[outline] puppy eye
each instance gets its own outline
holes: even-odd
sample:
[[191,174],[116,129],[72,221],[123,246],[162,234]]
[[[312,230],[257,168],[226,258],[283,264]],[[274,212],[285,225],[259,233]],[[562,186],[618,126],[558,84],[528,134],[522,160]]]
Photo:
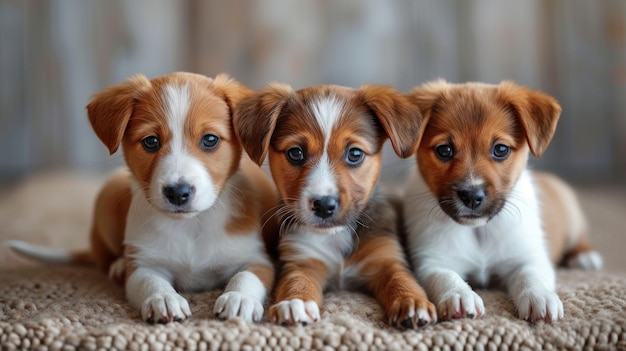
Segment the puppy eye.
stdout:
[[160,149],[161,145],[160,140],[155,136],[149,136],[142,139],[141,143],[143,147],[147,152],[152,153],[156,152]]
[[215,135],[211,134],[207,134],[202,137],[201,142],[201,148],[207,151],[214,149],[217,145],[219,141],[219,137]]
[[365,153],[360,149],[356,148],[351,148],[347,150],[345,157],[345,162],[350,166],[356,166],[360,165],[363,161],[365,157]]
[[300,166],[304,164],[305,156],[303,150],[299,147],[292,147],[286,151],[286,156],[288,160],[292,165],[296,166]]
[[510,154],[511,149],[507,146],[502,144],[497,144],[493,147],[492,154],[492,158],[497,161],[501,161],[507,159]]
[[443,161],[448,161],[452,159],[454,155],[454,150],[452,146],[447,144],[442,144],[444,145],[440,145],[435,148],[435,152],[438,158]]

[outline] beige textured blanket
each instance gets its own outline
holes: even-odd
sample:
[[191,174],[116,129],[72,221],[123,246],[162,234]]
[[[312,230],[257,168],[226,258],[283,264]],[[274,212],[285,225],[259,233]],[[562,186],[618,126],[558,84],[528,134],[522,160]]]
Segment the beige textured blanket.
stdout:
[[[373,298],[358,293],[342,292],[326,294],[320,323],[308,326],[282,327],[268,323],[248,324],[236,319],[223,322],[214,318],[211,312],[219,291],[185,295],[189,300],[193,314],[191,319],[181,324],[149,325],[141,321],[139,312],[125,301],[123,289],[93,269],[72,267],[50,267],[26,261],[2,248],[0,257],[0,349],[71,350],[123,349],[140,350],[237,350],[285,349],[348,350],[387,349],[392,350],[556,350],[571,349],[626,350],[626,273],[590,273],[562,270],[558,272],[558,293],[564,304],[566,318],[552,325],[543,323],[529,324],[516,318],[513,305],[505,293],[497,291],[480,291],[488,312],[482,319],[445,322],[416,331],[400,331],[386,326],[382,309]],[[62,174],[37,178],[4,193],[0,202],[0,240],[17,238],[58,247],[83,247],[86,243],[91,205],[99,180]]]

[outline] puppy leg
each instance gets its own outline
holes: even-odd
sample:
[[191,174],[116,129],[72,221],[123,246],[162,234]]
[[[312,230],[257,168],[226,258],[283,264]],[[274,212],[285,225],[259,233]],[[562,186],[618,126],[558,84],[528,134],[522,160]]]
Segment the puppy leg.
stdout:
[[329,273],[329,269],[322,261],[312,258],[305,260],[289,262],[284,263],[276,288],[276,299],[277,303],[270,307],[270,318],[275,323],[285,325],[293,325],[299,323],[306,324],[316,322],[320,319],[319,305],[321,304],[323,296],[323,290]]
[[359,267],[358,275],[364,278],[368,287],[384,307],[386,312],[389,324],[397,327],[414,328],[421,327],[437,321],[436,307],[429,301],[424,291],[419,285],[409,270],[399,243],[392,235],[388,236],[376,237],[361,243],[358,249],[348,260],[345,264]]
[[418,273],[418,278],[424,285],[428,295],[436,305],[439,319],[444,320],[479,317],[485,314],[485,308],[482,300],[462,278],[457,273],[452,270],[441,268],[432,268],[422,267]]
[[555,275],[551,264],[546,258],[545,262],[526,265],[519,268],[510,274],[507,280],[507,287],[510,294],[517,309],[519,318],[534,322],[542,320],[549,322],[555,321],[563,317],[563,305],[555,291]]
[[174,321],[182,321],[191,316],[191,313],[188,302],[180,295],[175,290],[172,285],[172,278],[168,276],[161,270],[144,267],[139,267],[129,272],[126,284],[126,294],[130,303],[141,309],[142,319],[150,323],[166,323]]
[[245,270],[238,273],[232,278],[226,287],[224,293],[218,298],[214,307],[214,311],[215,315],[222,319],[227,319],[233,317],[239,317],[248,322],[260,322],[263,317],[263,306],[267,293],[271,289],[274,279],[274,269],[270,263],[255,263],[248,265]]
[[602,255],[594,250],[586,236],[587,235],[583,235],[576,244],[575,246],[568,250],[568,251],[564,256],[563,262],[566,267],[586,270],[590,271],[602,269],[603,265]]

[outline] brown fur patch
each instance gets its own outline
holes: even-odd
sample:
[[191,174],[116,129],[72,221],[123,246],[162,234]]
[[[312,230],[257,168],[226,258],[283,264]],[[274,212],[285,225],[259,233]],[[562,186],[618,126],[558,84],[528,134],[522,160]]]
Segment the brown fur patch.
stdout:
[[285,262],[282,266],[279,279],[275,288],[275,302],[294,299],[300,299],[304,301],[315,301],[319,306],[323,298],[323,291],[329,272],[329,270],[325,263],[316,259],[309,259],[305,260]]
[[241,178],[232,186],[236,188],[234,191],[234,202],[230,217],[226,227],[227,233],[235,235],[248,234],[252,232],[260,232],[263,226],[270,220],[268,216],[272,214],[273,209],[278,205],[278,197],[274,185],[266,174],[255,164],[249,158],[245,157],[241,161],[240,166],[241,172],[246,176]]
[[498,94],[497,96],[501,103],[508,104],[509,108],[514,112],[524,131],[531,151],[536,157],[540,157],[543,152],[552,138],[561,112],[561,108],[557,101],[549,95],[520,86],[508,81],[504,81],[498,87]]
[[283,106],[293,94],[291,87],[285,84],[271,84],[266,88],[249,97],[244,99],[235,107],[233,117],[233,123],[235,127],[237,136],[250,158],[260,166],[263,162],[269,149],[270,136],[273,134],[277,119]]
[[[372,239],[360,246],[358,251],[349,259],[364,262],[359,273],[366,281],[369,288],[384,307],[387,314],[389,324],[399,323],[408,318],[410,309],[416,310],[422,308],[428,311],[432,319],[436,321],[436,308],[428,299],[424,291],[419,285],[403,259],[403,253],[396,239],[388,236]],[[397,321],[392,319],[397,315]]]
[[386,86],[365,85],[359,89],[358,93],[363,102],[373,113],[378,119],[391,141],[393,147],[396,153],[399,157],[404,158],[411,156],[415,151],[415,135],[417,135],[422,125],[423,119],[420,109],[415,107],[408,99],[394,89]]
[[91,250],[97,267],[102,271],[107,273],[112,262],[121,256],[124,250],[123,245],[127,214],[129,209],[132,196],[130,186],[130,174],[125,170],[116,173],[108,179],[98,194],[95,203],[93,220],[91,234]]
[[122,140],[128,122],[132,114],[134,105],[138,96],[144,91],[150,89],[151,85],[150,81],[143,75],[135,75],[122,84],[112,86],[93,96],[91,101],[87,106],[88,116],[91,124],[96,134],[99,138],[107,147],[112,155],[118,148]]

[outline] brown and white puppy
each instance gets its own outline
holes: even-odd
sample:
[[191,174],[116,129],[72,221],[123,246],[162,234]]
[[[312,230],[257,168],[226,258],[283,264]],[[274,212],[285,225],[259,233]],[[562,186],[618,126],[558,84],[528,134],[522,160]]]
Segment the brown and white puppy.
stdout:
[[404,202],[404,214],[408,239],[408,252],[415,266],[416,275],[437,307],[440,319],[475,317],[485,313],[483,302],[466,281],[476,287],[485,287],[494,283],[502,283],[512,298],[520,318],[532,321],[553,321],[563,316],[563,306],[555,291],[555,276],[553,263],[559,263],[565,256],[567,265],[595,269],[601,266],[601,256],[591,251],[581,210],[571,189],[555,177],[530,171],[526,168],[529,152],[538,157],[543,153],[554,133],[561,110],[556,100],[548,95],[509,82],[493,85],[477,83],[451,84],[441,81],[433,81],[413,90],[407,95],[424,115],[423,129],[418,136],[417,170],[409,181]]
[[276,304],[270,308],[270,319],[279,324],[311,323],[320,319],[319,307],[325,289],[349,289],[364,288],[372,293],[383,306],[390,324],[408,327],[422,326],[436,320],[435,309],[409,270],[397,233],[400,226],[396,213],[385,198],[376,190],[380,171],[383,143],[389,138],[397,154],[405,158],[414,152],[414,136],[419,129],[421,118],[419,111],[401,94],[389,87],[367,86],[357,89],[331,85],[314,86],[294,92],[289,85],[273,84],[237,105],[234,120],[238,134],[251,158],[259,164],[268,156],[271,173],[282,198],[282,206],[278,211],[282,224],[278,247],[281,265],[281,273],[275,289]]
[[144,75],[136,75],[121,84],[110,87],[94,96],[87,108],[90,121],[97,135],[112,155],[121,144],[128,169],[112,176],[97,197],[92,232],[92,247],[89,253],[52,255],[47,250],[18,243],[12,245],[17,251],[42,259],[63,259],[70,262],[95,261],[99,267],[125,282],[128,300],[140,309],[145,321],[163,323],[183,320],[192,315],[188,303],[178,292],[208,290],[226,286],[224,293],[217,300],[214,311],[221,319],[237,316],[247,321],[261,321],[263,314],[263,303],[274,281],[274,269],[264,248],[260,231],[266,211],[277,204],[278,198],[271,180],[244,154],[232,126],[232,114],[235,103],[253,92],[224,75],[219,75],[214,79],[195,74],[179,72],[148,80]]

